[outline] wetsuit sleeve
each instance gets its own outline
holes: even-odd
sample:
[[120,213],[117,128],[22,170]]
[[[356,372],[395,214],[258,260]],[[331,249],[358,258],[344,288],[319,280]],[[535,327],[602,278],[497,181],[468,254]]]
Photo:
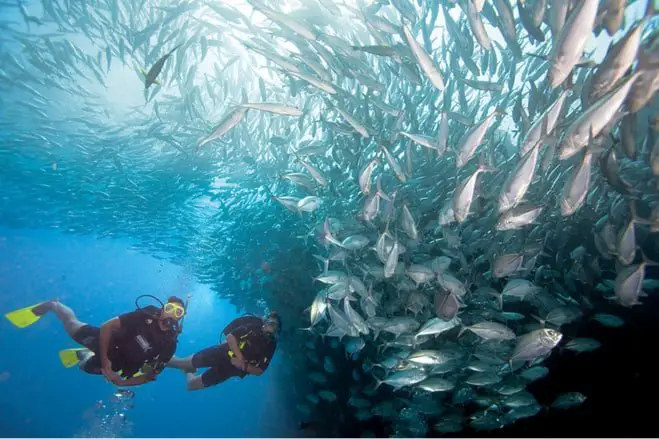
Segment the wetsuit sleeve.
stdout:
[[263,324],[261,319],[259,317],[251,316],[244,316],[234,320],[225,328],[223,332],[225,336],[231,333],[238,337],[247,333],[251,329],[257,326],[261,326]]

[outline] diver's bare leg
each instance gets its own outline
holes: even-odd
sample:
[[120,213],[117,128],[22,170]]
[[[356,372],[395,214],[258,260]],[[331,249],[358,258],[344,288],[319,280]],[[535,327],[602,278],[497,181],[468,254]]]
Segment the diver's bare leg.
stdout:
[[65,329],[69,336],[73,337],[76,331],[86,324],[81,322],[80,322],[71,308],[70,308],[56,300],[52,300],[42,304],[33,309],[33,312],[37,315],[43,315],[52,311],[63,324]]
[[185,371],[194,373],[197,369],[192,365],[192,361],[193,355],[185,358],[181,358],[173,356],[169,362],[167,363],[166,367],[180,369]]

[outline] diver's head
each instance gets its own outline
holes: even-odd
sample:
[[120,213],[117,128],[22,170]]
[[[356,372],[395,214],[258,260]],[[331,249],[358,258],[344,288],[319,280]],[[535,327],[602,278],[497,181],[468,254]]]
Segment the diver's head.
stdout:
[[180,321],[184,316],[186,311],[185,309],[185,305],[182,299],[174,296],[168,298],[168,299],[161,310],[159,319],[158,319],[161,330],[166,331],[178,330]]
[[274,337],[278,336],[281,330],[281,319],[276,312],[272,311],[265,317],[263,327],[262,325],[263,331],[274,336]]

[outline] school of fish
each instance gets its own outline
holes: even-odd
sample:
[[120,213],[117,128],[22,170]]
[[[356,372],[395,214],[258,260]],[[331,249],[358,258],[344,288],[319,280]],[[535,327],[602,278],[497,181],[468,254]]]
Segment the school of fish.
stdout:
[[[659,23],[653,2],[614,0],[430,0],[178,1],[120,0],[27,2],[2,0],[0,4],[0,137],[0,223],[13,227],[37,227],[135,240],[137,249],[186,265],[198,280],[244,307],[247,299],[283,310],[291,338],[302,342],[287,344],[291,357],[304,359],[308,377],[296,408],[310,419],[321,403],[351,407],[350,419],[364,421],[377,417],[391,424],[393,437],[501,428],[545,409],[525,387],[551,373],[542,363],[558,348],[582,353],[600,348],[599,340],[564,335],[561,328],[589,318],[612,328],[625,322],[602,309],[602,304],[633,308],[658,284],[645,274],[659,263],[659,102]],[[331,345],[353,365],[349,396],[327,385],[337,371],[336,360],[315,354],[320,345]],[[578,407],[588,396],[573,391],[559,396],[551,408]],[[139,90],[140,104],[125,107],[115,101],[123,88]],[[598,61],[593,57],[592,39],[604,33],[611,43]],[[275,280],[276,294],[264,293],[259,279],[266,270]],[[116,71],[128,72],[117,85],[112,75]],[[300,267],[317,266],[313,275]],[[625,12],[640,11],[632,20]]]

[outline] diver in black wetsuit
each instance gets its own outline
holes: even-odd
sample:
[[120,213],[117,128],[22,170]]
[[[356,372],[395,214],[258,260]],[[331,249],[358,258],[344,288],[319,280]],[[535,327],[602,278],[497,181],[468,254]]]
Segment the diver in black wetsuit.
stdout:
[[[187,372],[187,390],[197,390],[207,388],[218,384],[232,377],[238,377],[242,378],[248,375],[261,375],[268,367],[276,349],[277,343],[277,337],[280,332],[281,324],[280,318],[276,312],[271,312],[265,318],[249,315],[243,316],[231,322],[223,331],[228,341],[219,345],[207,348],[187,358],[181,358],[173,357],[166,366],[181,369]],[[199,375],[193,375],[197,368],[211,368]]]
[[155,379],[175,353],[181,320],[185,314],[185,303],[177,297],[170,297],[167,302],[160,307],[148,306],[118,316],[104,323],[100,328],[79,321],[73,310],[56,300],[49,301],[7,314],[7,318],[17,326],[23,328],[34,323],[51,310],[62,322],[67,333],[78,343],[86,349],[71,349],[60,352],[60,357],[67,368],[80,362],[80,369],[91,374],[103,374],[111,382],[118,386],[133,386],[140,385]]

